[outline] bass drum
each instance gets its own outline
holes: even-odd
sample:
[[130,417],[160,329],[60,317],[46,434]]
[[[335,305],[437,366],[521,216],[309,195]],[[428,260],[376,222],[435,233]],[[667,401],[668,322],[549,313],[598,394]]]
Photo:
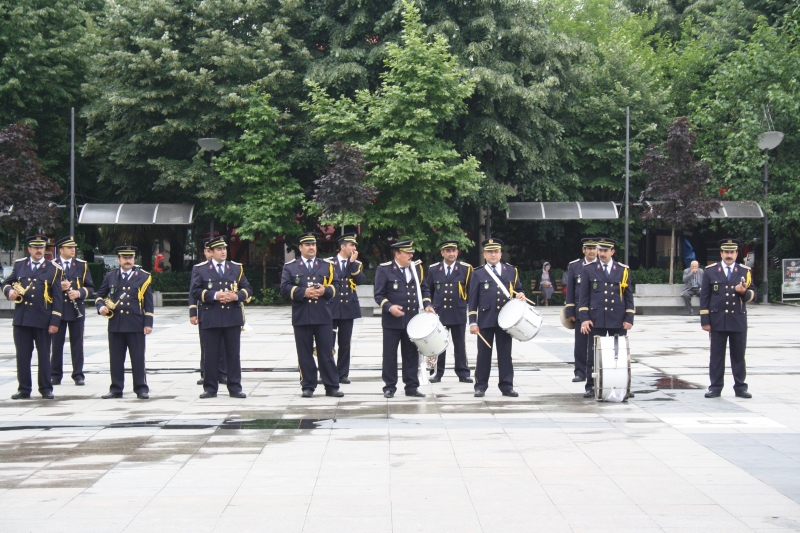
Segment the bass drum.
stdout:
[[538,311],[532,306],[525,302],[517,299],[512,299],[505,304],[498,315],[498,326],[514,338],[522,342],[528,341],[534,338],[540,330],[542,325],[542,318]]
[[421,312],[410,320],[407,326],[407,333],[411,341],[414,343],[421,354],[426,357],[432,357],[437,356],[446,350],[450,343],[447,329],[442,324],[435,313]]
[[630,396],[631,378],[631,364],[629,344],[629,340],[627,336],[602,337],[596,336],[594,347],[594,361],[595,371],[593,375],[595,382],[595,399],[599,401],[620,402],[627,400]]

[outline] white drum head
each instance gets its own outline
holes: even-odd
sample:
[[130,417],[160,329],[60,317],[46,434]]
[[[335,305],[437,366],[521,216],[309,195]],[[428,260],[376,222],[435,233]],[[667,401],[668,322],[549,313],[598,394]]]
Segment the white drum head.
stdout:
[[410,339],[413,340],[423,339],[430,335],[435,329],[439,323],[438,317],[434,314],[425,312],[421,312],[409,322],[406,329]]
[[504,330],[512,327],[516,325],[524,314],[526,305],[524,302],[516,299],[512,299],[503,306],[498,316],[498,326]]

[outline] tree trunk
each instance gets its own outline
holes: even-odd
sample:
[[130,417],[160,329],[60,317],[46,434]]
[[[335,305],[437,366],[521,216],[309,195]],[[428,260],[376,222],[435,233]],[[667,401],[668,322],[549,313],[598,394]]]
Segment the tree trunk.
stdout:
[[174,235],[169,238],[170,250],[170,257],[169,261],[172,272],[184,272],[184,252],[185,244],[184,239]]
[[343,212],[342,217],[341,232],[341,236],[345,234],[345,215]]
[[673,283],[674,258],[675,240],[675,228],[673,225],[671,235],[670,252],[669,284],[672,285]]
[[18,258],[19,242],[19,232],[16,232],[15,237],[15,244],[12,256],[11,264],[13,265],[14,263]]

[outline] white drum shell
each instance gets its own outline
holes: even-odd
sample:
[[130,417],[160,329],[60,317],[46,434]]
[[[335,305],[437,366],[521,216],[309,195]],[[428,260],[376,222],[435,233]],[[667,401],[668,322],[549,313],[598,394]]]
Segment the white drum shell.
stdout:
[[498,315],[498,325],[512,337],[522,342],[528,341],[534,338],[540,330],[542,325],[542,318],[538,311],[532,306],[518,299],[512,299],[505,304]]
[[595,341],[594,363],[595,367],[595,399],[599,401],[621,402],[628,398],[630,393],[631,373],[629,340],[627,336],[618,336],[618,353],[615,359],[614,337],[602,337],[596,336]]
[[450,342],[447,329],[441,323],[438,316],[432,313],[422,312],[410,320],[407,326],[407,332],[411,341],[415,344],[420,353],[424,356],[428,357],[437,356],[443,352],[448,348]]

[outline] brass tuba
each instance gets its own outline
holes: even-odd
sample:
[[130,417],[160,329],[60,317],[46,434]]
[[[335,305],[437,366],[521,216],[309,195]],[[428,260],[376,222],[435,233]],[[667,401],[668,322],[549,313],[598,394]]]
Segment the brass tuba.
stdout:
[[27,287],[23,287],[19,281],[12,282],[12,287],[15,292],[17,292],[18,296],[14,301],[17,304],[23,303],[24,295],[33,284],[33,280]]
[[105,307],[107,307],[109,311],[109,313],[104,316],[108,319],[112,318],[114,309],[116,308],[119,303],[119,301],[115,302],[109,297],[103,298],[103,300]]

